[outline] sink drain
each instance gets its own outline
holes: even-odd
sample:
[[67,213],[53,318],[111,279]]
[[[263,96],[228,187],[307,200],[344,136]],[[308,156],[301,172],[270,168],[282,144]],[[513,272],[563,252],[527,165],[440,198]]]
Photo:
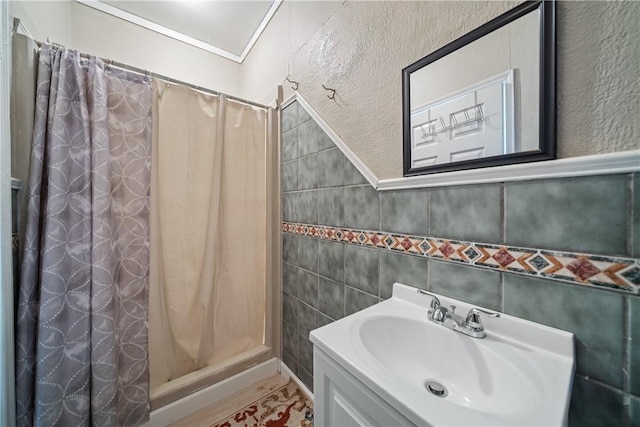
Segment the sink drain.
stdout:
[[441,383],[434,381],[427,381],[425,385],[426,389],[432,394],[439,397],[446,397],[448,393],[446,388]]

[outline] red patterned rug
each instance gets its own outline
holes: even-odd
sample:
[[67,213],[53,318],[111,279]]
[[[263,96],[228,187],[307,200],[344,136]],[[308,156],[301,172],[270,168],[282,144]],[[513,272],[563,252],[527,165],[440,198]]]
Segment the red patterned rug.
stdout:
[[313,422],[312,417],[313,405],[306,397],[303,392],[299,389],[292,379],[289,383],[260,400],[244,408],[233,415],[222,420],[214,425],[217,427],[313,427]]

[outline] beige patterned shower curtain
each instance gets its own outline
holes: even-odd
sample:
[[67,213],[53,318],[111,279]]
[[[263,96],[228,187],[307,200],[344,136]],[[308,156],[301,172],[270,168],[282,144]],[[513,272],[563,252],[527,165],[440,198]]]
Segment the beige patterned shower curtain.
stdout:
[[266,211],[266,172],[265,168],[267,117],[265,110],[179,86],[156,80],[155,87],[151,198],[151,255],[149,321],[149,344],[151,383],[152,388],[204,367],[211,365],[263,344],[265,331]]

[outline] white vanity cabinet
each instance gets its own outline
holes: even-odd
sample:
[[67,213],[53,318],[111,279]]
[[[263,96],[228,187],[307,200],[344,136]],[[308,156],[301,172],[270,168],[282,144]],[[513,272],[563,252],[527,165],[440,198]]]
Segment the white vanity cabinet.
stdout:
[[483,318],[485,337],[476,338],[429,319],[427,309],[434,298],[443,307],[455,306],[464,313],[484,313],[487,309],[437,294],[425,295],[423,290],[395,283],[392,297],[368,308],[311,331],[310,336],[314,351],[315,420],[318,427],[368,426],[471,426],[478,427],[545,426],[566,427],[575,365],[573,334],[501,313],[497,316]]
[[345,370],[320,349],[314,346],[314,426],[319,427],[376,427],[415,426],[396,410]]

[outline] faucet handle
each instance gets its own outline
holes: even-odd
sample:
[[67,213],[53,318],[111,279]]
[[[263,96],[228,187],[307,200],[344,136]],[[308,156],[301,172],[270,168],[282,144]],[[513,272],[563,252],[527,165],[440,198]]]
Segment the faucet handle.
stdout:
[[481,322],[480,314],[495,318],[501,317],[499,313],[484,310],[477,308],[472,308],[468,313],[466,317],[465,324],[467,327],[473,331],[483,331],[484,328]]
[[421,289],[417,289],[418,294],[422,294],[433,297],[432,298],[430,305],[430,307],[435,310],[439,308],[441,305],[440,301],[437,296]]

